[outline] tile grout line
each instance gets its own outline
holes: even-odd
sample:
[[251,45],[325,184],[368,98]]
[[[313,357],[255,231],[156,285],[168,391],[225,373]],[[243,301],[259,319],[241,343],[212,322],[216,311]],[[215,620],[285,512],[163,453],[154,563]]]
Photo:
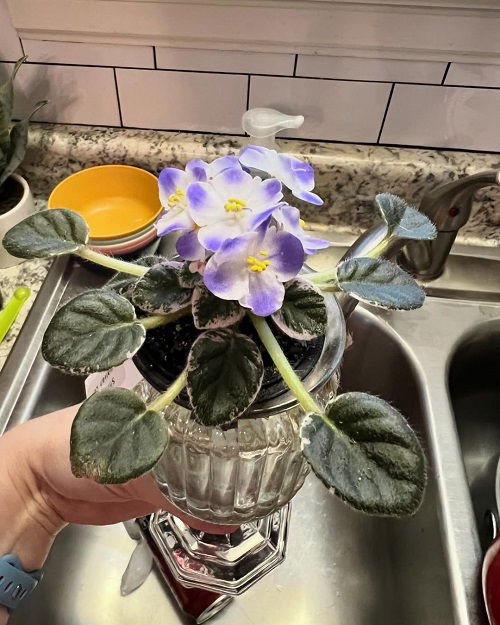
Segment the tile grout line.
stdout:
[[446,79],[451,66],[451,62],[448,62],[441,82],[441,86],[446,86],[445,83],[445,81]]
[[295,54],[294,65],[293,69],[293,73],[292,76],[295,77],[296,75],[297,66],[298,62],[298,54]]
[[376,143],[379,144],[380,142],[385,123],[388,113],[392,98],[396,83],[392,83],[391,89],[389,95],[385,110],[381,124],[379,132]]
[[250,90],[251,80],[251,76],[252,75],[248,74],[247,85],[247,93],[246,104],[246,108],[247,112],[249,110],[250,98]]
[[119,114],[120,126],[123,127],[123,121],[121,107],[119,91],[117,79],[116,68],[113,68],[114,81],[117,100],[118,110]]
[[153,55],[154,69],[158,69],[157,62],[156,50],[156,46],[153,45],[152,47],[153,49]]
[[23,43],[21,37],[18,37],[22,52],[23,56],[25,56],[25,52]]

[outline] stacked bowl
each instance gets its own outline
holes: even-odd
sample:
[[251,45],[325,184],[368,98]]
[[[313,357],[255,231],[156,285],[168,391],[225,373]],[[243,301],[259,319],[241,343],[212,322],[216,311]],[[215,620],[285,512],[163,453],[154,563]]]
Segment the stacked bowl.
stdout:
[[155,222],[162,210],[158,193],[158,180],[152,173],[136,167],[125,165],[102,165],[79,171],[65,179],[55,187],[48,200],[48,208],[68,208],[78,213],[88,222],[90,233],[89,245],[95,250],[108,255],[126,255],[135,253],[157,238]]

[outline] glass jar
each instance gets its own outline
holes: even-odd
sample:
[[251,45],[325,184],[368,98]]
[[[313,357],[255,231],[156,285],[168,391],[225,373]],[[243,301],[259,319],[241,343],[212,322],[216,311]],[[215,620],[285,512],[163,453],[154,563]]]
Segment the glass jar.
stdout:
[[[163,412],[168,425],[169,443],[162,457],[152,471],[160,488],[170,501],[183,511],[201,520],[215,524],[236,525],[270,515],[290,501],[302,485],[308,471],[308,466],[301,452],[301,443],[299,434],[300,422],[304,414],[293,395],[288,390],[275,397],[256,401],[247,414],[228,427],[204,426],[193,419],[190,410],[179,403],[170,404]],[[346,336],[344,318],[334,296],[329,294],[326,298],[328,314],[328,330],[315,362],[303,378],[304,386],[324,404],[336,392],[338,367],[344,350]],[[134,389],[147,403],[158,396],[159,392],[145,378]],[[139,351],[136,363],[145,377],[151,378]]]

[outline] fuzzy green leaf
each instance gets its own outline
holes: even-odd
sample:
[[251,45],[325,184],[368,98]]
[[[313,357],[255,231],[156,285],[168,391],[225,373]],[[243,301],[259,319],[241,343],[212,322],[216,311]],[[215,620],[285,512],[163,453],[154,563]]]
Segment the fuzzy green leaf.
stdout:
[[[135,284],[139,279],[138,277],[124,272],[118,272],[106,283],[105,287],[111,289],[127,298],[131,296],[132,291]],[[166,259],[160,256],[151,255],[142,257],[134,261],[134,264],[147,267],[152,267],[155,265],[165,261]]]
[[324,419],[315,413],[305,418],[301,431],[303,453],[316,474],[335,494],[358,510],[377,515],[400,516],[412,515],[417,511],[422,501],[426,480],[426,465],[424,453],[417,437],[404,418],[396,409],[380,398],[363,393],[353,392],[341,395],[326,406]]
[[86,245],[89,235],[88,227],[84,219],[75,212],[65,209],[48,209],[33,214],[11,228],[5,235],[2,242],[4,247],[11,255],[22,258],[39,258],[50,257],[75,252]]
[[144,402],[131,391],[123,388],[110,388],[94,394],[81,405],[72,426],[70,457],[72,472],[77,477],[86,477],[105,484],[124,483],[147,472],[156,464],[166,447],[168,440],[168,435],[165,422],[160,413],[148,409]]
[[400,197],[389,193],[382,193],[375,196],[375,201],[388,227],[388,234],[404,239],[413,239],[417,240],[434,239],[436,236],[436,229],[433,223],[422,213],[412,207]]
[[272,317],[277,326],[286,334],[299,340],[309,340],[325,334],[327,326],[327,311],[324,299],[320,291],[315,287],[304,280],[297,278],[288,282],[285,286],[285,294],[282,306]]
[[141,278],[136,282],[132,290],[131,297],[134,304],[143,310],[147,312],[159,314],[168,314],[176,311],[185,306],[190,300],[192,296],[192,289],[180,287],[177,263],[164,262],[154,266]]
[[245,310],[235,301],[223,300],[215,296],[204,286],[198,286],[194,289],[192,301],[192,310],[195,327],[199,329],[214,329],[228,327],[241,320],[245,314]]
[[136,319],[134,307],[128,300],[112,291],[103,289],[86,292],[72,299],[58,310],[49,324],[42,342],[42,355],[49,364],[74,374],[86,375],[92,372],[105,371],[122,363],[133,356],[143,343],[146,332],[142,324]]
[[205,425],[212,426],[230,422],[244,413],[252,404],[261,386],[264,370],[262,358],[258,347],[250,338],[231,329],[208,330],[200,335],[193,344],[188,358],[187,371],[187,388],[195,418]]
[[337,267],[337,276],[338,286],[346,293],[366,303],[390,309],[396,309],[409,310],[419,308],[424,303],[425,293],[412,276],[407,273],[394,263],[379,258],[375,259],[362,257],[349,259],[341,262]]
[[187,288],[192,288],[203,283],[203,279],[201,275],[197,272],[192,272],[189,268],[191,262],[186,260],[179,269],[179,282],[182,287]]
[[6,161],[2,172],[0,170],[0,187],[4,182],[16,170],[23,160],[26,152],[28,136],[28,128],[31,117],[43,106],[48,102],[45,100],[37,103],[34,109],[29,116],[13,125],[10,134],[10,145],[6,157]]

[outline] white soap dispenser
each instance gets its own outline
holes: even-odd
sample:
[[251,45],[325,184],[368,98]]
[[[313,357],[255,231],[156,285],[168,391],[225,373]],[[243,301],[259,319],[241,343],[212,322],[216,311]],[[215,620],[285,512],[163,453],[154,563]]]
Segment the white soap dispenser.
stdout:
[[242,117],[242,128],[250,137],[248,141],[249,144],[261,146],[271,149],[275,149],[275,136],[279,131],[289,128],[297,128],[301,127],[304,121],[304,115],[299,115],[295,116],[282,113],[274,109],[268,108],[254,108],[245,112]]

